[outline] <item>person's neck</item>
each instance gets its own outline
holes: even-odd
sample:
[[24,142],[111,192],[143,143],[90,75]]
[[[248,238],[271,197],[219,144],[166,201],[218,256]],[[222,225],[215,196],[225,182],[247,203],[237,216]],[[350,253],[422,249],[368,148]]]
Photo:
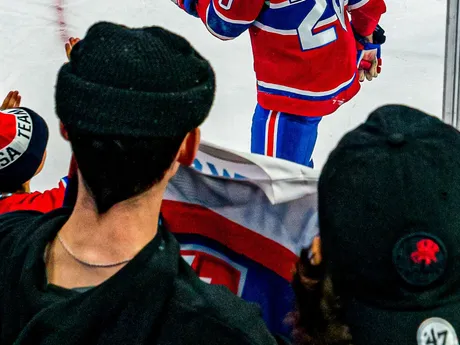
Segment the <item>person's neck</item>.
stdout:
[[154,187],[140,196],[118,203],[103,214],[99,214],[93,199],[86,190],[80,182],[76,204],[70,217],[61,230],[59,235],[71,249],[74,254],[87,262],[112,263],[132,258],[147,244],[154,238],[157,232],[161,204],[166,185],[161,184]]
[[30,193],[30,181],[27,181],[27,182],[23,184],[21,189],[15,193]]

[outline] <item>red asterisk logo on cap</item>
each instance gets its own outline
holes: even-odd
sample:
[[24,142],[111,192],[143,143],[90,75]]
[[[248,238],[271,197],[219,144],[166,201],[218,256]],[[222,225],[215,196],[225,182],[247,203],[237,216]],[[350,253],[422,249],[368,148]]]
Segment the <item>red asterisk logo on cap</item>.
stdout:
[[414,263],[418,264],[425,263],[425,265],[430,265],[434,262],[438,262],[437,261],[436,255],[440,250],[439,246],[433,240],[429,239],[424,239],[417,242],[417,249],[411,254],[411,258]]

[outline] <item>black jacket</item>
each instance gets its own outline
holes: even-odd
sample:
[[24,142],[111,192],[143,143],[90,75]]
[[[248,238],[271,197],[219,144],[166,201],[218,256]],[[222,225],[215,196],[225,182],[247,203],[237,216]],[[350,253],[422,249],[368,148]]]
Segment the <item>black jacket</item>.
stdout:
[[166,345],[195,344],[260,344],[266,345],[277,344],[263,323],[258,308],[243,301],[223,287],[208,285],[200,280],[180,255],[178,243],[168,231],[160,227],[157,235],[134,259],[115,275],[101,285],[83,293],[47,285],[44,258],[45,246],[52,240],[70,215],[70,210],[61,209],[45,215],[34,212],[18,212],[0,216],[0,345],[17,344],[66,344],[73,345],[108,344],[162,344]]

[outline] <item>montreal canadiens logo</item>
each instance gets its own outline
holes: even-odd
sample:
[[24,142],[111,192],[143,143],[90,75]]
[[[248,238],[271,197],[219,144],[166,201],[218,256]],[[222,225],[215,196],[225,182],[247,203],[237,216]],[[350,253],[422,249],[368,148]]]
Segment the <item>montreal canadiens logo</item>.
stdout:
[[245,284],[248,269],[232,261],[224,255],[207,247],[191,244],[183,244],[181,247],[181,254],[184,260],[189,264],[199,277],[203,281],[209,284],[226,286],[230,291],[236,295],[241,297]]
[[2,118],[2,133],[0,136],[0,170],[6,168],[20,158],[29,146],[33,130],[33,125],[31,116],[23,109],[9,109],[1,111],[0,115]]

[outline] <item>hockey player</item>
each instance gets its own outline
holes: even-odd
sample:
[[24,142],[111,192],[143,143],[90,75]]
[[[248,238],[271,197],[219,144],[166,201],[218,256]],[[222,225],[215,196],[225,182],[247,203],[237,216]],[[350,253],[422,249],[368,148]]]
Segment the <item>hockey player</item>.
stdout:
[[[285,159],[312,167],[311,156],[317,139],[318,125],[323,116],[331,114],[356,95],[360,88],[360,81],[371,80],[380,72],[380,42],[372,42],[373,34],[378,25],[381,16],[386,10],[384,0],[171,0],[188,13],[201,18],[209,32],[221,40],[232,40],[249,29],[252,43],[258,93],[258,103],[253,117],[251,147],[252,152]],[[360,37],[358,46],[354,36]],[[357,63],[357,45],[359,50]]]

